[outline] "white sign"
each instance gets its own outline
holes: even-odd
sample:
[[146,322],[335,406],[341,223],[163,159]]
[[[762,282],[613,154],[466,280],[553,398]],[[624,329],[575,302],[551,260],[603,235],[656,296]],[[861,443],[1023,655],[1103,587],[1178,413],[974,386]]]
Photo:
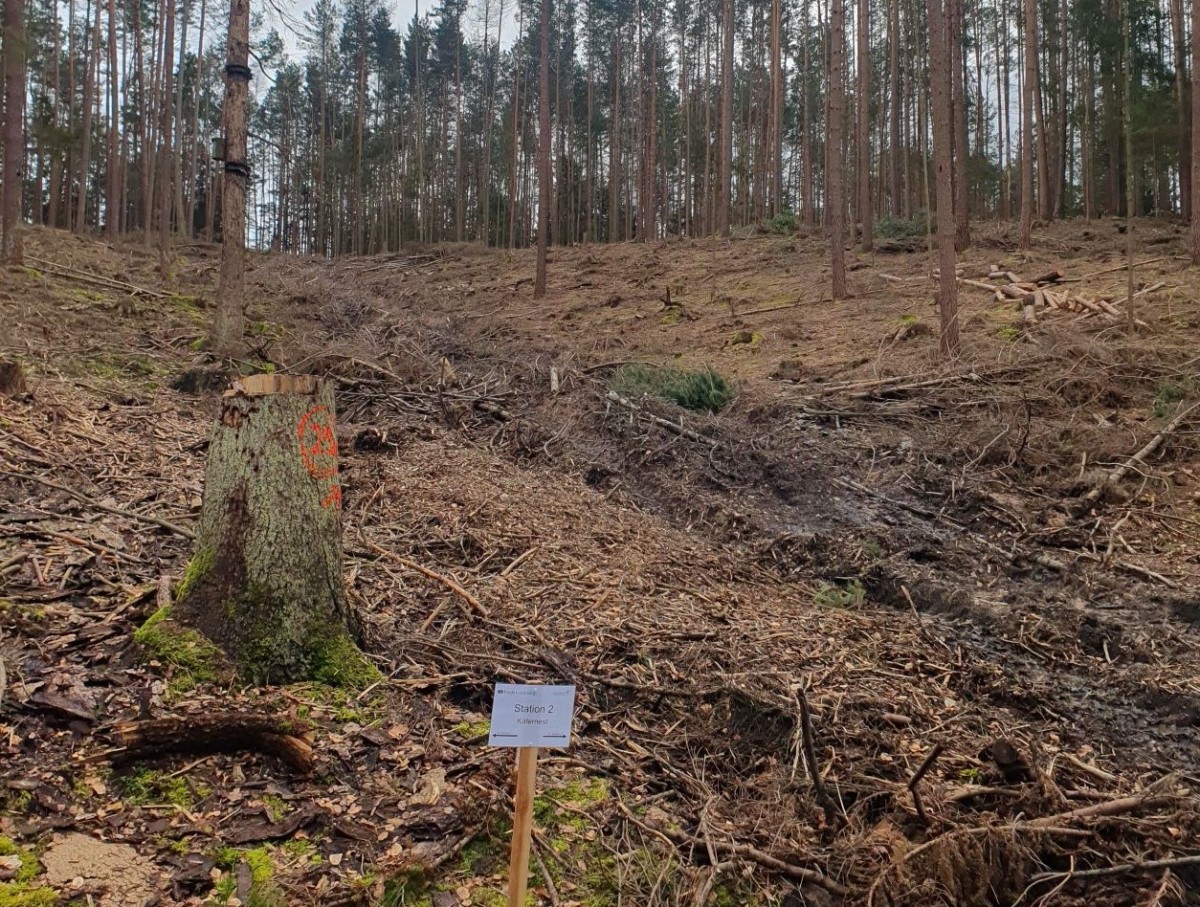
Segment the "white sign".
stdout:
[[530,747],[563,748],[569,746],[576,688],[572,685],[530,685],[496,684],[490,727],[489,745],[495,747]]

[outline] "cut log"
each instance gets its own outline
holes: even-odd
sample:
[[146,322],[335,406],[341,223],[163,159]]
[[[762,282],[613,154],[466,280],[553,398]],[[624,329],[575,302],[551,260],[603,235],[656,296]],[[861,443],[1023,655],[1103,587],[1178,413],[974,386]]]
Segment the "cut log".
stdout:
[[342,574],[341,501],[332,386],[311,377],[260,375],[243,378],[225,395],[209,448],[202,513],[193,558],[178,591],[171,619],[201,633],[218,646],[238,668],[243,679],[251,683],[280,683],[308,680],[356,686],[379,677],[356,647],[358,628],[346,599]]
[[1024,300],[1029,293],[1014,283],[997,288],[1003,295],[1011,299]]
[[1036,277],[1033,282],[1040,285],[1049,284],[1055,284],[1062,280],[1064,276],[1062,272],[1056,269]]

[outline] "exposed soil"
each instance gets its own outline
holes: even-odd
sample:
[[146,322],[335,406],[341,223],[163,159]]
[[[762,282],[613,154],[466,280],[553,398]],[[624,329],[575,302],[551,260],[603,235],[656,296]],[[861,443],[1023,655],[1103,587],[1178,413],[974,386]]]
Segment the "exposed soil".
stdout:
[[[1145,904],[1196,903],[1200,864],[1178,862],[1195,853],[1200,706],[1200,411],[1187,415],[1200,396],[1200,280],[1186,268],[1178,226],[1143,223],[1133,314],[1147,327],[1051,310],[1034,326],[979,287],[962,287],[963,357],[939,363],[927,255],[850,253],[852,300],[829,301],[825,243],[818,235],[555,249],[546,299],[531,299],[532,255],[451,246],[328,263],[273,256],[252,259],[252,362],[337,380],[349,589],[387,682],[359,696],[302,687],[232,694],[147,657],[130,638],[183,570],[201,494],[208,423],[225,380],[196,353],[210,315],[217,251],[201,244],[179,248],[174,275],[157,277],[157,252],[35,231],[26,240],[30,269],[0,275],[0,308],[25,369],[26,393],[0,403],[0,653],[9,668],[0,742],[9,794],[0,832],[32,848],[54,827],[132,843],[174,882],[154,893],[166,904],[261,896],[302,903],[491,903],[503,888],[508,752],[484,749],[479,732],[495,679],[577,682],[582,700],[575,748],[546,761],[535,888],[541,903]],[[113,722],[221,708],[309,721],[316,769],[306,777],[266,754],[177,755],[108,770]],[[1054,226],[1022,257],[1005,231],[983,225],[961,261],[965,276],[985,282],[993,264],[1027,277],[1059,269],[1075,289],[1125,306],[1124,237],[1100,222]],[[713,368],[735,382],[736,399],[716,416],[609,393],[627,362]],[[488,616],[396,559],[399,555],[464,584]],[[1114,484],[1104,478],[1182,414],[1162,443]],[[812,711],[807,748],[800,703]]]

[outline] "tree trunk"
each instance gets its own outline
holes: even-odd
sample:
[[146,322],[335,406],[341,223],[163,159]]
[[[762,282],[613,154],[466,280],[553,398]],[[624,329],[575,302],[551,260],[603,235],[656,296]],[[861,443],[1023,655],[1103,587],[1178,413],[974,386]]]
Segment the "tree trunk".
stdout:
[[[957,306],[955,231],[952,214],[954,207],[952,176],[952,150],[954,141],[952,120],[951,77],[952,55],[948,53],[947,43],[953,40],[953,26],[947,21],[941,0],[928,0],[931,115],[933,126],[933,153],[936,179],[936,206],[939,264],[939,284],[938,303],[940,326],[940,351],[945,358],[957,355],[960,346]],[[949,0],[947,6],[953,7],[955,0]]]
[[848,294],[846,282],[844,240],[845,200],[843,182],[844,127],[845,121],[845,0],[832,0],[830,34],[829,124],[826,157],[828,196],[826,203],[828,211],[830,230],[832,295],[835,300],[845,299]]
[[546,289],[546,260],[549,231],[551,180],[550,152],[551,148],[549,99],[549,69],[548,65],[550,0],[541,0],[540,26],[539,125],[538,181],[539,185],[538,242],[534,298],[539,299],[545,296]]
[[217,645],[250,683],[284,683],[310,679],[351,685],[371,670],[351,640],[358,635],[345,595],[341,561],[340,492],[332,386],[306,376],[257,375],[242,379],[225,397],[209,448],[202,514],[194,552],[169,618],[198,631]]
[[175,0],[165,0],[165,35],[163,41],[163,75],[162,79],[159,175],[159,273],[165,280],[169,269],[169,249],[172,218],[173,190],[171,184],[172,180],[174,152],[172,137],[173,115],[172,96],[173,92]]
[[3,166],[2,227],[0,237],[0,260],[7,264],[19,264],[21,260],[21,247],[16,235],[22,212],[22,174],[25,150],[24,107],[26,88],[25,0],[4,0],[3,19],[3,65],[4,83]]
[[1135,203],[1135,172],[1132,139],[1133,92],[1131,34],[1132,30],[1130,0],[1125,0],[1122,4],[1123,64],[1123,131],[1125,158],[1126,229],[1127,287],[1126,313],[1130,329],[1134,326],[1134,223],[1137,207]]
[[226,87],[224,104],[225,144],[222,204],[222,255],[218,299],[213,325],[212,350],[220,356],[232,358],[240,354],[244,329],[245,242],[246,230],[246,194],[249,171],[247,160],[247,103],[250,72],[248,65],[249,30],[249,0],[231,0],[227,47]]
[[86,219],[92,123],[93,101],[96,66],[99,49],[99,27],[100,5],[97,1],[95,27],[91,29],[92,49],[86,54],[84,83],[82,103],[82,147],[78,172],[79,183],[76,213],[75,232],[80,233],[86,229]]
[[717,202],[717,230],[723,236],[730,236],[730,219],[733,155],[733,105],[734,55],[734,0],[722,0],[722,35],[723,49],[722,53],[720,146],[721,150],[718,197]]
[[953,175],[955,242],[958,250],[965,250],[970,244],[969,195],[967,163],[969,155],[967,133],[967,112],[964,55],[964,38],[965,18],[962,0],[949,0],[945,5],[948,23],[947,39],[949,43],[952,108],[953,152]]
[[858,157],[858,204],[861,229],[861,250],[870,252],[873,245],[872,202],[870,188],[870,90],[869,0],[859,0],[857,14],[857,101],[856,108]]
[[1195,153],[1195,149],[1200,146],[1200,92],[1195,84],[1195,76],[1200,73],[1200,40],[1196,40],[1196,36],[1200,36],[1200,0],[1191,0],[1191,31],[1193,38],[1191,45],[1191,58],[1193,78],[1193,89],[1191,95],[1191,136],[1193,152],[1191,159],[1191,182],[1193,189],[1191,197],[1191,220],[1192,264],[1200,267],[1200,153]]
[[782,44],[781,0],[772,0],[770,28],[770,64],[771,68],[770,119],[767,180],[770,188],[767,213],[770,217],[779,214],[782,209],[783,166],[781,148],[783,128],[784,96],[784,83],[782,67]]
[[1036,0],[1024,0],[1025,33],[1024,38],[1024,69],[1021,164],[1021,219],[1019,249],[1026,250],[1030,248],[1033,219],[1033,196],[1034,192],[1033,167],[1033,138],[1034,84],[1037,77],[1036,50]]
[[105,214],[106,235],[109,241],[116,241],[120,227],[120,174],[118,141],[120,133],[120,116],[118,96],[119,75],[117,69],[116,10],[115,0],[108,0],[108,86],[109,98],[108,151]]

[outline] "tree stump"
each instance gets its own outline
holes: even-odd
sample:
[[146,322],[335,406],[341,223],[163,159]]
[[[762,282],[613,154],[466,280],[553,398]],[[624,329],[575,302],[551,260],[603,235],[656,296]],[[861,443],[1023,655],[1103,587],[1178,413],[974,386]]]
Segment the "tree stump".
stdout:
[[333,394],[329,385],[307,376],[258,375],[240,379],[225,395],[209,449],[202,513],[194,555],[179,589],[171,620],[200,632],[219,647],[237,667],[243,679],[252,683],[281,683],[309,679],[340,685],[362,685],[379,675],[357,649],[358,628],[346,601],[342,572],[341,503]]
[[19,397],[27,391],[22,368],[18,362],[0,359],[0,396]]

